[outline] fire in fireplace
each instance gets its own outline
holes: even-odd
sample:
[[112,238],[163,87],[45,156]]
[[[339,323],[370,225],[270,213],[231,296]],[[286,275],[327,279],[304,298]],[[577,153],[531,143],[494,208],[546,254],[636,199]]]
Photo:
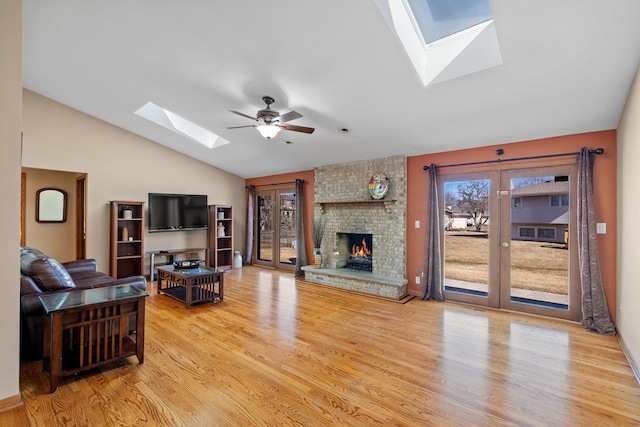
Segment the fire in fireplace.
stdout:
[[347,255],[344,267],[355,270],[372,272],[373,263],[372,262],[372,234],[341,233],[341,239],[343,239],[343,247]]

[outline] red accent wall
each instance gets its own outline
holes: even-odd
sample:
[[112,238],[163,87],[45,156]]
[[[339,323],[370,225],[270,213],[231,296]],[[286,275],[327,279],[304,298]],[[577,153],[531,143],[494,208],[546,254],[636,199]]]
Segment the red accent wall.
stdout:
[[[595,156],[594,169],[594,194],[596,221],[607,223],[607,234],[597,236],[603,282],[610,314],[615,322],[616,308],[616,236],[617,232],[616,215],[616,130],[606,131],[542,139],[411,157],[407,158],[407,266],[408,292],[420,295],[423,286],[415,284],[416,270],[424,271],[427,213],[428,171],[423,171],[423,166],[433,163],[440,165],[488,160],[513,158],[579,151],[581,147],[587,146],[591,149],[604,148],[604,154]],[[497,170],[510,169],[516,167],[534,167],[542,165],[542,161],[531,160],[490,165]],[[552,164],[567,164],[567,156],[552,160]],[[465,167],[464,171],[486,170],[487,165],[475,167]],[[413,228],[416,220],[421,221],[421,229]],[[500,148],[504,150],[504,154],[498,157],[495,151]],[[544,159],[547,165],[551,159]]]
[[314,200],[315,172],[312,170],[247,179],[245,182],[246,186],[252,185],[257,186],[256,190],[263,189],[273,189],[291,186],[295,186],[295,184],[281,185],[271,185],[286,182],[295,182],[296,178],[304,180],[303,188],[304,196],[304,208],[305,212],[303,220],[305,225],[306,248],[307,262],[312,264],[313,258],[313,248],[312,235],[314,212]]
[[[616,193],[617,189],[616,174],[616,130],[605,131],[549,138],[417,156],[407,157],[407,263],[406,276],[408,280],[407,290],[414,294],[420,294],[423,286],[415,284],[416,270],[423,271],[425,255],[428,172],[423,170],[423,166],[433,163],[441,165],[488,160],[545,155],[556,153],[577,152],[584,146],[591,148],[604,148],[605,154],[597,155],[594,164],[594,195],[597,222],[607,223],[607,234],[598,236],[598,240],[602,277],[610,313],[615,323],[616,309],[616,236],[617,232],[616,215]],[[310,263],[312,259],[312,246],[311,239],[314,205],[314,170],[247,179],[246,185],[260,185],[294,181],[303,178],[305,195],[305,228],[307,235],[307,258]],[[535,160],[518,162],[508,162],[490,166],[498,169],[511,169],[515,167],[533,167],[551,164],[567,164],[567,156],[556,159]],[[466,167],[464,171],[485,170],[487,165],[475,167]],[[413,228],[416,220],[421,221],[421,229]],[[497,156],[495,151],[500,148],[504,150],[503,156]]]

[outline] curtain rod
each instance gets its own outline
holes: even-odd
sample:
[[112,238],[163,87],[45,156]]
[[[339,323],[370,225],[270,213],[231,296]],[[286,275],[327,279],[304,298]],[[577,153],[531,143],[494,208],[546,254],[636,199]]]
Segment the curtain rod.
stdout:
[[[290,182],[286,182],[272,183],[268,184],[254,185],[254,187],[271,186],[281,185],[288,184],[294,184],[298,182],[299,181],[303,183],[305,182],[305,181],[301,179],[296,179],[298,180]],[[247,188],[248,188],[248,186],[244,187]]]
[[[501,159],[481,161],[464,163],[444,165],[436,167],[441,168],[459,166],[464,166],[484,164],[495,163],[500,163],[504,162],[537,159],[577,155],[581,152],[571,152],[569,153],[565,153],[545,155],[523,157],[517,158]],[[593,150],[589,150],[589,153],[596,154],[604,154],[604,148],[598,148]],[[424,165],[422,170],[429,170],[430,166]],[[503,153],[503,149],[498,149],[497,154],[499,155]]]

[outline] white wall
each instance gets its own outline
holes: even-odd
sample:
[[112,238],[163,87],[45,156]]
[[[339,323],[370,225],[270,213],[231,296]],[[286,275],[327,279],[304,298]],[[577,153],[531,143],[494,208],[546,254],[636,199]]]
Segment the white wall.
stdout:
[[0,207],[0,269],[2,276],[0,283],[0,292],[3,302],[0,309],[0,392],[0,410],[8,408],[21,402],[19,390],[19,286],[20,198],[21,173],[20,168],[21,115],[22,111],[21,95],[22,77],[22,45],[21,40],[22,24],[21,0],[1,0],[0,5],[0,147],[2,153],[0,157],[0,180],[2,184],[2,203]]
[[[241,251],[244,243],[245,185],[244,179],[178,153],[165,147],[25,89],[23,93],[23,127],[24,135],[22,167],[74,172],[87,174],[87,257],[96,259],[100,270],[108,273],[109,239],[109,215],[108,202],[112,200],[147,201],[149,192],[206,194],[210,204],[228,204],[234,206],[234,248]],[[145,250],[175,249],[207,246],[206,231],[192,231],[188,232],[146,233]]]
[[617,267],[617,327],[621,337],[633,359],[632,363],[637,367],[640,365],[640,280],[638,276],[638,254],[640,254],[640,225],[637,218],[640,211],[640,200],[638,189],[640,177],[640,69],[639,67],[629,94],[618,128],[617,137],[618,156],[617,161],[618,202]]

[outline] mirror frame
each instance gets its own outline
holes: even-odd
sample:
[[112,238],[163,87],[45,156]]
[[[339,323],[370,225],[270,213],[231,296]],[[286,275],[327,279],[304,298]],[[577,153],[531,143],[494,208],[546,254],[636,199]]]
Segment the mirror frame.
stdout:
[[[39,223],[62,223],[66,222],[67,208],[67,194],[63,189],[49,187],[39,189],[36,193],[36,221]],[[61,194],[62,200],[60,204],[52,207],[48,207],[48,211],[53,211],[56,215],[50,215],[47,217],[42,218],[41,208],[48,202],[43,198],[48,192],[57,192]]]

